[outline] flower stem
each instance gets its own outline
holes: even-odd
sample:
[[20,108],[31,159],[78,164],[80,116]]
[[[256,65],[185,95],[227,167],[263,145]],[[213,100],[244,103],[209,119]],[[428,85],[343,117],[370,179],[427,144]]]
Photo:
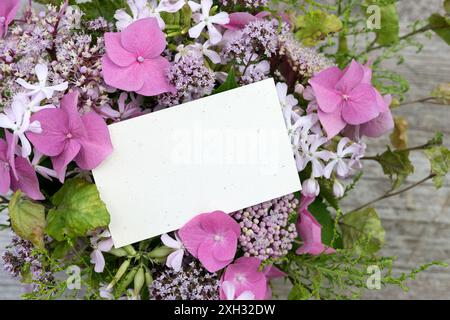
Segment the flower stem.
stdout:
[[385,199],[399,195],[412,189],[435,177],[436,175],[435,173],[431,173],[430,175],[416,182],[405,188],[398,191],[393,192],[391,191],[386,192],[385,194],[366,203],[355,209],[349,212],[353,212],[361,210],[373,204]]

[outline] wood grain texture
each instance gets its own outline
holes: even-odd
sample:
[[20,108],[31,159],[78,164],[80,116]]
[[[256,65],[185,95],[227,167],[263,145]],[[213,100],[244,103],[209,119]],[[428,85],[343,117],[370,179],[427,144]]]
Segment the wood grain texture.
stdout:
[[[422,187],[383,202],[376,205],[386,231],[386,246],[382,251],[383,255],[397,256],[398,260],[395,270],[397,274],[407,271],[421,264],[436,260],[450,262],[450,179],[447,178],[444,187],[437,191],[431,183],[427,183]],[[410,81],[411,87],[407,100],[414,100],[427,94],[439,83],[450,82],[450,49],[440,40],[435,37],[431,40],[423,39],[426,48],[418,55],[414,50],[405,50],[405,63],[401,65],[389,65],[388,67],[400,72]],[[410,145],[418,145],[425,142],[438,130],[444,132],[447,140],[450,139],[450,107],[422,104],[414,104],[394,110],[395,115],[406,117],[410,125],[409,137]],[[366,299],[450,299],[450,269],[434,268],[419,275],[416,280],[409,283],[411,289],[405,293],[401,289],[388,287],[380,291],[371,291],[366,294]],[[368,162],[366,166],[366,172],[359,186],[342,205],[349,210],[385,192],[388,187],[387,179],[382,178],[382,171],[378,164]],[[401,20],[406,21],[427,17],[431,12],[441,11],[442,0],[425,0],[415,1],[403,0],[399,2]],[[20,297],[21,287],[6,274],[0,270],[0,299],[14,299]],[[427,175],[429,171],[428,161],[421,155],[414,153],[412,158],[417,170],[407,181],[414,182]],[[368,154],[375,154],[383,149],[389,139],[384,139],[368,141]],[[276,290],[286,297],[289,287],[281,282],[276,282]],[[10,235],[2,231],[0,235],[0,253],[8,240]]]

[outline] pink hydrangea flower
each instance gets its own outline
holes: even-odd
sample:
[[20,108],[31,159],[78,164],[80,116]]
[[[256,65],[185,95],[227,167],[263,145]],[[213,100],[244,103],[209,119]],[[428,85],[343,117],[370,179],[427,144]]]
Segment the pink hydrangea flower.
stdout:
[[[259,269],[261,262],[258,258],[252,257],[241,257],[232,264],[228,266],[223,275],[221,281],[220,297],[222,300],[226,300],[230,298],[229,287],[234,286],[234,297],[239,297],[244,294],[247,296],[251,293],[253,294],[255,300],[261,300],[269,298],[271,294],[268,284],[269,280],[286,275],[278,269],[272,266],[268,267],[261,271]],[[225,282],[230,284],[224,286]]]
[[0,1],[0,37],[4,36],[6,33],[9,25],[14,19],[17,12],[20,7],[20,0],[4,0]]
[[230,281],[225,281],[221,283],[221,289],[224,293],[226,301],[227,300],[254,300],[255,296],[252,292],[247,290],[247,291],[242,292],[239,296],[236,296],[236,287],[234,283]]
[[110,138],[108,129],[103,119],[93,111],[81,116],[78,112],[78,92],[73,92],[65,95],[61,101],[61,107],[53,109],[45,109],[35,113],[32,117],[32,121],[39,121],[42,129],[42,133],[33,133],[29,132],[27,136],[39,152],[45,155],[50,156],[55,170],[61,182],[64,181],[67,166],[73,159],[82,170],[91,170],[98,166],[112,151],[113,147]]
[[32,199],[35,200],[43,200],[45,198],[40,191],[39,186],[39,182],[35,171],[28,159],[20,156],[14,158],[14,154],[11,158],[8,152],[9,146],[12,142],[13,138],[11,133],[5,131],[6,137],[6,141],[0,138],[0,194],[6,194],[10,189],[14,191],[20,190]]
[[106,53],[102,59],[103,76],[107,85],[126,91],[132,91],[145,96],[154,96],[162,93],[175,91],[174,87],[168,83],[166,72],[170,65],[167,59],[163,58],[161,55],[166,46],[166,42],[164,34],[160,29],[156,18],[146,18],[137,21],[131,24],[121,32],[117,33],[105,33],[105,40]]
[[386,111],[386,107],[378,92],[370,83],[371,78],[370,69],[353,60],[347,68],[342,70],[336,67],[329,68],[319,73],[309,81],[314,92],[318,108],[318,114],[320,121],[327,133],[328,138],[332,138],[344,129],[348,125],[360,125],[368,122],[379,116],[379,114]]
[[328,254],[336,252],[334,249],[326,246],[322,243],[321,235],[321,231],[322,227],[318,222],[312,215],[308,210],[308,206],[315,200],[315,197],[303,197],[301,203],[299,207],[299,215],[297,225],[297,230],[300,236],[303,241],[303,245],[299,248],[298,248],[296,252],[298,255],[303,254],[319,255],[323,253]]
[[210,272],[215,272],[227,266],[234,258],[237,248],[237,241],[240,234],[240,227],[238,223],[224,212],[218,211],[201,214],[192,219],[180,229],[178,233],[185,247],[194,257],[198,258],[205,268]]

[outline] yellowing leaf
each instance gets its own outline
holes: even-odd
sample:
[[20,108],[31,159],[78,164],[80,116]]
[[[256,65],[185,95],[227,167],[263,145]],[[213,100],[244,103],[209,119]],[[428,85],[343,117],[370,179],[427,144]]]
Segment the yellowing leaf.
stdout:
[[395,124],[393,133],[390,135],[390,139],[392,144],[395,148],[400,150],[402,149],[406,149],[408,146],[408,136],[407,132],[408,128],[408,124],[407,120],[401,117],[395,117],[394,122]]
[[14,195],[9,203],[8,209],[12,228],[16,234],[22,238],[30,241],[37,247],[43,249],[44,247],[44,229],[46,225],[45,216],[45,210],[44,206],[21,197],[21,192],[17,191]]

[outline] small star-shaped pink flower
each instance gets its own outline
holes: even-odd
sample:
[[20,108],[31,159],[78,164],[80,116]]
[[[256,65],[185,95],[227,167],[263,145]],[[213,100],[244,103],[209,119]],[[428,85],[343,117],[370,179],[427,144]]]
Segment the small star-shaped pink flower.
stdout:
[[168,92],[174,92],[175,88],[169,83],[166,74],[167,70],[170,65],[169,61],[161,56],[166,46],[166,42],[164,34],[159,27],[156,18],[145,18],[137,21],[131,24],[121,32],[117,33],[105,33],[105,39],[106,53],[102,59],[103,76],[106,84],[119,89],[127,91],[133,91],[141,95],[148,96],[153,96]]

